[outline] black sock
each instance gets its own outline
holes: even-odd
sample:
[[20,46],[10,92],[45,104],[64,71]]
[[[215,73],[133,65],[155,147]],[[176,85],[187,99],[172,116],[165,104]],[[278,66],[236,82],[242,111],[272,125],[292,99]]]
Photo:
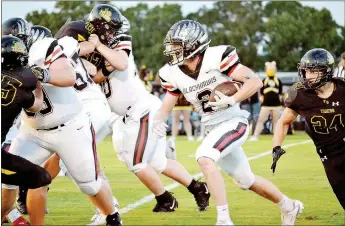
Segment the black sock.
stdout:
[[171,194],[167,191],[164,192],[164,193],[160,195],[155,197],[158,203],[163,203],[167,200],[170,200],[171,198]]
[[193,179],[189,186],[187,188],[189,191],[190,192],[194,194],[195,193],[199,191],[200,189],[198,185],[197,187],[198,183],[197,181]]

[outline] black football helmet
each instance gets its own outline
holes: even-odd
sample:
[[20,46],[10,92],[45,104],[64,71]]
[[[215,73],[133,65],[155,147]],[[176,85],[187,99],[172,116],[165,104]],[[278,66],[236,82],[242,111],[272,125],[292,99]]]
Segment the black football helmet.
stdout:
[[167,58],[169,65],[182,65],[185,60],[199,55],[205,51],[208,48],[211,41],[209,38],[207,30],[199,23],[195,21],[191,20],[183,20],[174,24],[169,30],[165,37],[164,42],[165,49],[163,53]]
[[108,4],[100,4],[95,6],[89,15],[87,21],[94,27],[89,29],[90,33],[98,34],[101,42],[105,45],[110,46],[114,46],[115,43],[118,42],[117,37],[121,32],[121,28],[123,24],[123,17],[120,11],[113,6]]
[[47,28],[43,26],[37,25],[33,25],[31,28],[30,41],[29,46],[30,48],[33,43],[46,37],[53,37],[51,31]]
[[2,57],[1,65],[2,69],[7,71],[16,70],[22,68],[27,67],[28,59],[28,52],[26,47],[22,40],[17,37],[10,35],[3,35],[1,41],[1,59]]
[[[315,48],[308,51],[302,58],[298,64],[297,69],[298,67],[298,73],[299,79],[303,85],[307,89],[315,89],[320,87],[330,81],[333,75],[334,67],[335,62],[333,56],[327,50],[320,48]],[[319,75],[315,78],[306,78],[306,70],[310,70],[312,72],[318,72]]]
[[66,22],[59,30],[56,34],[55,37],[56,39],[60,39],[64,37],[64,36],[68,36],[72,37],[79,42],[87,41],[90,35],[90,33],[86,27],[86,23],[84,21],[80,20],[76,21]]
[[31,26],[25,19],[19,18],[15,17],[17,18],[11,18],[7,20],[2,23],[2,35],[12,35],[17,37],[21,39],[28,48],[31,41],[30,40],[30,36]]

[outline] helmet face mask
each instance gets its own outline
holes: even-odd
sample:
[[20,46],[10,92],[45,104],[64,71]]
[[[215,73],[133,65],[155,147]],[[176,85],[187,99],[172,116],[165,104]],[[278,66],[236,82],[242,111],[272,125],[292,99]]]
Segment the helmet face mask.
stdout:
[[95,6],[91,12],[87,20],[92,26],[92,30],[88,29],[90,33],[93,33],[98,35],[102,44],[113,47],[119,43],[119,39],[118,41],[117,36],[120,32],[123,23],[122,19],[123,17],[121,13],[116,8],[111,5],[104,4],[100,4]]
[[165,43],[165,49],[163,53],[169,65],[182,65],[185,59],[184,54],[184,47],[183,42],[172,42],[168,43]]
[[322,49],[312,49],[305,54],[302,58],[300,62],[297,67],[298,69],[299,80],[303,85],[305,89],[316,89],[321,87],[331,80],[333,75],[334,59],[332,55],[326,50]]
[[164,43],[165,49],[163,53],[167,59],[168,65],[181,65],[188,59],[196,57],[202,54],[208,47],[211,40],[208,38],[208,34],[206,29],[199,23],[195,21],[191,20],[183,20],[174,24],[169,30],[165,38]]

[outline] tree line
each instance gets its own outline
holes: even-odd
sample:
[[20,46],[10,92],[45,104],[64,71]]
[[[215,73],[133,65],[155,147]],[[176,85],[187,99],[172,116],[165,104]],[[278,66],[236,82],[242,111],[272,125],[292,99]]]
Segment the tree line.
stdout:
[[[304,6],[300,2],[290,1],[283,2],[276,1],[265,3],[254,1],[216,1],[211,8],[202,7],[196,11],[184,16],[180,4],[166,4],[150,8],[146,3],[140,3],[135,6],[124,9],[118,8],[131,23],[131,34],[133,38],[133,53],[138,66],[145,65],[151,68],[155,72],[164,65],[163,48],[163,40],[169,28],[176,22],[183,19],[193,19],[207,26],[211,40],[211,46],[229,44],[236,47],[242,63],[258,71],[263,71],[265,61],[276,60],[279,71],[296,71],[296,65],[305,52],[312,48],[320,47],[328,50],[337,58],[345,49],[345,27],[337,25],[327,9],[318,10],[312,7]],[[109,3],[109,1],[87,2],[79,2],[57,1],[55,5],[56,12],[49,13],[45,10],[41,11],[34,11],[26,15],[26,19],[33,24],[37,24],[48,27],[55,34],[66,21],[85,19],[96,3]]]

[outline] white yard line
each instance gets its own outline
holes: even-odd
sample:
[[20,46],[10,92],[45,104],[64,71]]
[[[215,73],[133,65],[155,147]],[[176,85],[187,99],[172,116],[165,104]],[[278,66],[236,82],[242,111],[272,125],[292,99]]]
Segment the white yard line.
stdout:
[[[155,198],[153,194],[146,196],[141,199],[140,200],[125,207],[121,209],[120,208],[120,213],[123,214],[127,213],[132,210],[142,205],[150,202]],[[248,158],[249,161],[257,159],[271,154],[273,152],[270,150],[265,152],[264,152],[254,156]],[[306,144],[311,142],[311,140],[305,140],[305,141],[294,143],[282,146],[282,148],[286,148],[285,149],[295,146]],[[165,187],[166,190],[169,191],[179,186],[180,186],[180,184],[176,182],[173,183]],[[202,177],[203,175],[204,174],[200,172],[192,176],[196,179],[198,179]]]

